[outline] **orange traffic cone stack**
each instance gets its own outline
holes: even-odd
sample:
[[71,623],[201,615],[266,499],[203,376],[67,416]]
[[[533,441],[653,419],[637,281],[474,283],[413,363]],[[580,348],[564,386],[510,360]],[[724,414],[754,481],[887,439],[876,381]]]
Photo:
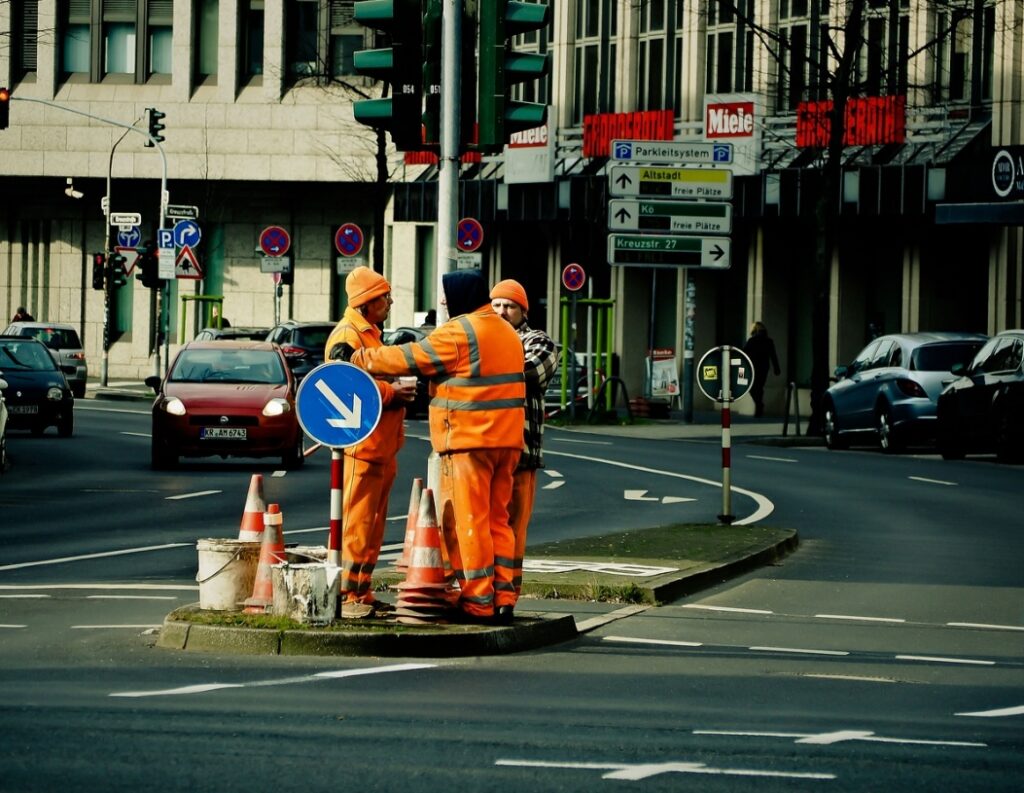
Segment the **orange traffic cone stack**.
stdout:
[[266,510],[263,493],[263,476],[259,474],[253,474],[251,479],[240,527],[238,539],[242,541],[261,541],[264,531],[264,514]]
[[272,565],[285,561],[285,552],[283,538],[283,518],[278,504],[270,504],[264,514],[264,528],[260,556],[252,596],[245,600],[243,612],[248,613],[264,613],[273,605],[273,592]]
[[450,586],[444,570],[439,531],[432,492],[428,487],[421,492],[414,540],[409,555],[405,581],[397,585],[399,592],[395,614],[399,622],[413,624],[440,622],[450,609]]
[[403,548],[400,556],[395,562],[396,569],[403,571],[407,570],[412,549],[414,545],[422,493],[424,488],[422,478],[414,478],[412,485]]

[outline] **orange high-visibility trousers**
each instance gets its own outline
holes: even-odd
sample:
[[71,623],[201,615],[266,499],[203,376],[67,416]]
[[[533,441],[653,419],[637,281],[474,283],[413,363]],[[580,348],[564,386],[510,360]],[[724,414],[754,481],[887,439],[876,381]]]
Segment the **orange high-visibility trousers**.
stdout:
[[508,505],[512,496],[513,476],[520,454],[520,449],[481,449],[441,455],[442,529],[451,563],[461,589],[459,606],[468,614],[484,617],[493,615],[495,607],[505,605],[514,606],[517,600],[513,579],[515,541],[508,519]]
[[341,547],[341,566],[339,596],[342,600],[358,601],[370,604],[374,602],[371,584],[373,572],[379,556],[384,533],[390,491],[397,472],[397,464],[395,458],[383,463],[370,462],[345,455],[344,462],[343,524]]
[[528,525],[531,518],[535,499],[536,469],[519,469],[515,471],[512,496],[509,505],[509,521],[514,537],[513,583],[517,598],[521,591],[523,562],[527,540]]

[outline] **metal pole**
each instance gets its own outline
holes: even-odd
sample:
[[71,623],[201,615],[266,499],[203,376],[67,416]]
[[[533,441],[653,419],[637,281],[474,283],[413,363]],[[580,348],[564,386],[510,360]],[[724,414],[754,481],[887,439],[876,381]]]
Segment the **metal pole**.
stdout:
[[577,382],[578,378],[577,371],[577,359],[575,347],[575,342],[577,335],[577,293],[573,291],[570,298],[570,320],[571,346],[570,350],[571,354],[570,367],[571,377],[569,385],[570,422],[575,423],[576,413]]
[[730,525],[735,518],[731,510],[731,414],[730,410],[731,396],[731,348],[728,344],[722,347],[721,360],[721,370],[722,406],[721,416],[722,428],[722,514],[717,516],[720,523]]
[[336,448],[331,448],[331,457],[330,475],[331,483],[329,534],[327,547],[328,551],[327,562],[332,565],[340,566],[341,562],[342,514],[343,466],[343,450]]
[[687,274],[684,309],[685,314],[684,321],[683,385],[682,389],[684,404],[683,418],[685,423],[693,423],[693,395],[694,373],[694,333],[696,302],[696,286],[694,280]]
[[456,230],[458,206],[458,182],[460,162],[459,122],[460,118],[462,10],[462,0],[444,0],[442,8],[442,59],[440,123],[440,149],[438,183],[438,217],[436,247],[436,303],[437,323],[441,324],[448,319],[446,307],[442,302],[444,296],[442,276],[456,268]]

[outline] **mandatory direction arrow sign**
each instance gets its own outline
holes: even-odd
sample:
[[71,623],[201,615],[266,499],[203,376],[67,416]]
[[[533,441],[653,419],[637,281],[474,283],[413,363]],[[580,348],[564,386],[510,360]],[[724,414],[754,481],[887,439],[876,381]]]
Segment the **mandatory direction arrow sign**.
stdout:
[[608,262],[613,265],[655,267],[699,267],[711,269],[729,269],[731,242],[728,238],[687,236],[609,234],[608,239]]
[[611,168],[609,178],[609,192],[612,197],[625,197],[648,196],[652,197],[727,200],[733,197],[733,172],[726,169],[668,167],[617,165]]
[[609,202],[608,217],[609,230],[655,231],[704,234],[729,234],[732,229],[732,206],[726,203],[712,202],[656,201],[615,199]]

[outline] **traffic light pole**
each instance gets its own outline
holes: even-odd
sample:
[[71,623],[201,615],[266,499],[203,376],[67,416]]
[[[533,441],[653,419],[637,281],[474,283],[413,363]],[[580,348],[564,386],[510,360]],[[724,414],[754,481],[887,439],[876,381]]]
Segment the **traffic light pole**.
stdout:
[[438,185],[438,218],[436,248],[436,309],[438,325],[447,320],[447,308],[442,304],[443,294],[442,276],[455,269],[457,256],[456,241],[456,225],[458,221],[458,183],[460,163],[460,124],[461,80],[462,0],[444,0],[442,11],[442,63],[441,84],[444,88],[441,94],[440,121],[440,147]]

